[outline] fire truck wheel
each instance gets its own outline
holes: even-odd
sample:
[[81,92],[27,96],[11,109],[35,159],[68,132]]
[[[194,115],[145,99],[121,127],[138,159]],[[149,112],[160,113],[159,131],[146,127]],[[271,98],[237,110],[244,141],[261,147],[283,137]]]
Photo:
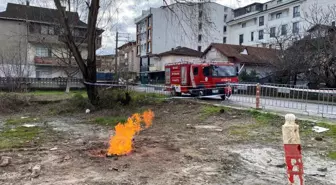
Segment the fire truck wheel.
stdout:
[[182,94],[180,92],[176,92],[175,88],[174,90],[173,88],[172,95],[175,96],[181,96]]
[[221,99],[224,100],[226,99],[226,95],[221,95]]

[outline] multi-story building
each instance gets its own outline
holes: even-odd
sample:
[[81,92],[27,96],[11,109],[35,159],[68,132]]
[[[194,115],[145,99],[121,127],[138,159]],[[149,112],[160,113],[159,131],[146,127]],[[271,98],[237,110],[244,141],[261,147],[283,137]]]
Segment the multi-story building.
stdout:
[[151,60],[151,56],[168,51],[179,46],[186,47],[200,51],[203,51],[210,43],[217,42],[226,42],[228,38],[228,30],[226,22],[233,18],[232,9],[216,3],[204,0],[199,2],[181,3],[175,3],[170,5],[157,8],[151,8],[146,11],[142,11],[142,15],[135,19],[137,30],[137,38],[136,42],[137,46],[137,54],[140,58],[141,70],[144,79],[148,74],[145,72],[149,71],[149,67],[155,60]]
[[115,55],[97,55],[96,58],[98,59],[96,60],[100,62],[99,68],[98,66],[97,68],[97,72],[107,73],[111,73],[114,72],[115,64]]
[[[317,11],[326,11],[336,5],[336,0],[272,0],[265,3],[254,3],[234,10],[234,18],[228,22],[228,43],[240,45],[248,45],[262,47],[270,47],[279,48],[279,45],[289,43],[293,40],[299,39],[303,37],[308,29],[318,23],[311,20],[314,9]],[[317,16],[322,16],[321,12],[315,12]],[[331,23],[333,20],[330,20],[330,25]]]
[[[24,5],[8,3],[5,11],[0,13],[0,52],[1,56],[0,63],[0,76],[32,77],[43,78],[66,77],[70,74],[74,77],[81,77],[81,75],[75,62],[65,44],[64,30],[60,25],[58,21],[59,14],[57,10],[53,9],[31,6],[28,4]],[[67,16],[76,42],[84,59],[87,57],[87,49],[86,38],[87,24],[81,21],[77,12],[72,12],[66,11]],[[101,35],[104,30],[98,29],[97,32],[98,37],[96,43],[97,48],[101,48]]]
[[141,58],[137,57],[136,51],[137,49],[135,40],[124,44],[118,48],[118,67],[120,71],[135,74],[132,76],[136,76],[139,74],[140,70],[140,59]]

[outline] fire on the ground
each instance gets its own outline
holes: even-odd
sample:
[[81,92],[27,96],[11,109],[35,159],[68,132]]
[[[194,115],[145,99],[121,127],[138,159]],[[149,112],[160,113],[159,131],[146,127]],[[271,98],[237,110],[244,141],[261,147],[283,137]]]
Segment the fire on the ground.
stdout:
[[[108,147],[107,155],[124,155],[128,154],[132,151],[133,143],[133,139],[136,134],[137,134],[142,130],[151,126],[152,125],[152,121],[154,117],[154,113],[150,110],[146,111],[141,115],[138,113],[133,114],[131,117],[129,117],[125,123],[118,123],[115,127],[115,135],[111,137],[109,144],[109,149]],[[143,126],[141,125],[144,124]]]

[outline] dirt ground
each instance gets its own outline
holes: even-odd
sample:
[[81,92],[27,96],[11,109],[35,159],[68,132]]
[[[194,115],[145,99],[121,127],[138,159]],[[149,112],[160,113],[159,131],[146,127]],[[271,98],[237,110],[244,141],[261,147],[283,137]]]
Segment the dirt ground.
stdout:
[[[140,185],[145,184],[162,185],[206,185],[237,184],[256,185],[287,184],[281,133],[281,126],[284,122],[283,118],[246,111],[235,110],[226,108],[223,109],[180,100],[171,100],[162,103],[137,107],[125,107],[112,110],[103,110],[90,113],[73,113],[61,115],[47,115],[41,108],[11,115],[3,115],[0,119],[0,128],[3,133],[10,119],[26,119],[20,117],[24,116],[36,118],[28,122],[38,128],[38,135],[16,147],[3,147],[0,151],[0,156],[11,157],[11,162],[7,165],[0,168],[0,184],[7,185],[104,185]],[[127,115],[147,109],[152,109],[156,115],[152,126],[135,137],[133,152],[126,156],[108,158],[95,156],[91,153],[107,149],[108,140],[113,133],[113,127],[91,122],[97,117]],[[312,128],[306,123],[302,129],[302,142],[305,177],[305,184],[309,185],[326,184],[336,184],[336,161],[326,157],[327,153],[335,149],[335,141],[332,136],[322,135],[322,141],[314,140],[316,134],[308,131]],[[25,123],[10,124],[12,130]],[[41,165],[41,170],[34,173],[34,167]]]

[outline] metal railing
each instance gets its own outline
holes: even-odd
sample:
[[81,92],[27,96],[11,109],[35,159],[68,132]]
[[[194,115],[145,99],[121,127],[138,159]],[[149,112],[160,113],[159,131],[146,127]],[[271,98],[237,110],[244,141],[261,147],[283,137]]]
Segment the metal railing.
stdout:
[[[313,89],[308,89],[303,87],[282,85],[280,84],[269,84],[259,85],[259,87],[260,93],[258,97],[256,93],[258,86],[257,84],[230,84],[233,89],[233,94],[230,98],[229,103],[235,104],[239,104],[245,106],[256,108],[268,109],[281,111],[288,112],[288,111],[292,112],[301,113],[305,114],[332,118],[336,118],[336,89],[321,89],[317,90]],[[260,107],[257,107],[257,99],[259,98],[260,103]]]

